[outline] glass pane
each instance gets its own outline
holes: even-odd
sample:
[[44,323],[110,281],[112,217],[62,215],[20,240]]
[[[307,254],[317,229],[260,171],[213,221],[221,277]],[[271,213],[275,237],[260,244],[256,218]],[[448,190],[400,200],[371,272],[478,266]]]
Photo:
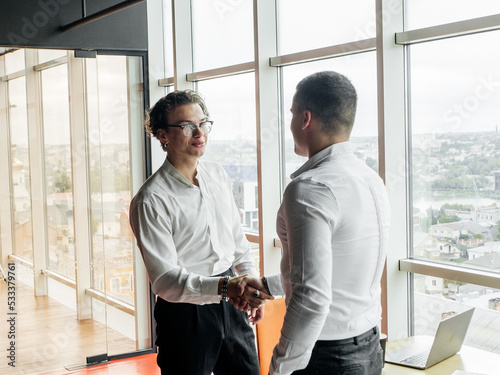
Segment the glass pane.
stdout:
[[411,84],[410,103],[411,109],[413,220],[413,257],[499,272],[498,260],[500,240],[499,232],[500,220],[500,141],[498,130],[500,92],[498,88],[500,75],[500,51],[490,46],[500,43],[500,32],[490,32],[411,46],[410,74]]
[[253,9],[253,2],[249,0],[237,1],[218,1],[192,0],[192,22],[194,71],[199,71],[254,61]]
[[44,137],[44,148],[46,187],[47,227],[48,249],[48,268],[71,279],[75,280],[75,257],[73,207],[71,149],[70,132],[68,81],[67,64],[42,71],[42,102]]
[[[132,236],[128,218],[128,208],[132,196],[131,187],[131,161],[129,131],[132,126],[142,126],[142,115],[140,124],[133,122],[132,110],[143,114],[143,107],[141,87],[136,83],[131,82],[130,75],[141,76],[134,68],[140,68],[140,58],[135,57],[99,55],[96,59],[86,59],[87,101],[88,105],[89,155],[92,246],[91,255],[92,288],[105,294],[106,303],[93,299],[93,318],[107,325],[106,345],[108,355],[130,352],[143,347],[143,339],[137,338],[135,299],[134,260]],[[114,299],[114,305],[107,303],[108,299]]]
[[30,171],[29,154],[27,114],[26,95],[26,79],[23,77],[8,81],[9,107],[10,132],[11,140],[12,185],[13,186],[14,212],[14,254],[29,260],[33,260],[33,245],[32,226],[31,203]]
[[465,311],[475,306],[474,314],[465,338],[464,345],[500,354],[500,343],[498,333],[500,326],[500,290],[476,285],[459,282],[452,280],[414,274],[414,334],[419,335],[425,335],[434,336],[440,320],[452,314]]
[[131,305],[134,305],[133,278],[133,255],[132,236],[128,222],[128,206],[131,199],[129,137],[129,105],[126,56],[98,56],[96,60],[87,59],[87,68],[89,123],[90,171],[92,238],[93,252],[92,257],[94,266],[93,279],[94,288]]
[[45,49],[42,49],[38,50],[38,63],[41,63],[49,61],[60,57],[67,56],[67,51],[65,50]]
[[[255,90],[254,74],[250,73],[199,82],[198,89],[205,99],[211,119],[215,121],[213,128],[210,134],[207,149],[204,158],[221,164],[227,172],[233,184],[233,193],[236,204],[240,211],[243,226],[246,231],[258,232],[258,191],[257,168]],[[228,93],[239,93],[236,95],[228,95]]]
[[164,77],[174,77],[174,59],[173,36],[173,29],[172,6],[172,0],[163,0],[164,20],[163,24],[164,32],[164,40],[165,66]]
[[11,52],[5,55],[5,73],[6,75],[26,69],[25,68],[24,50],[22,49],[12,52]]
[[369,166],[378,172],[378,143],[376,73],[376,58],[375,53],[364,53],[350,56],[291,66],[283,68],[284,112],[284,132],[285,166],[284,171],[287,185],[290,180],[290,175],[300,167],[307,159],[295,154],[293,137],[290,130],[291,114],[290,110],[295,92],[296,86],[300,80],[313,73],[328,70],[336,71],[348,77],[356,88],[358,96],[358,102],[356,118],[350,139],[356,155],[365,161]]
[[427,27],[481,17],[500,13],[500,2],[496,0],[478,0],[474,1],[466,0],[405,0],[405,29],[408,30]]
[[281,55],[366,39],[375,37],[376,32],[375,11],[375,2],[371,0],[353,0],[349,1],[333,0],[311,0],[307,1],[299,0],[278,0],[278,28],[279,54]]

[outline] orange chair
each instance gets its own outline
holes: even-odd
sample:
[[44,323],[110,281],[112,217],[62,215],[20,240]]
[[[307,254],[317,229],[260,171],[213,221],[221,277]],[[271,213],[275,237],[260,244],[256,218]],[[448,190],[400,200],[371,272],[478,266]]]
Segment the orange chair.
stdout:
[[258,354],[260,366],[260,371],[262,375],[267,375],[269,371],[269,367],[272,356],[273,350],[277,343],[278,343],[286,309],[284,297],[283,298],[267,301],[265,307],[265,314],[263,319],[256,327],[256,331]]

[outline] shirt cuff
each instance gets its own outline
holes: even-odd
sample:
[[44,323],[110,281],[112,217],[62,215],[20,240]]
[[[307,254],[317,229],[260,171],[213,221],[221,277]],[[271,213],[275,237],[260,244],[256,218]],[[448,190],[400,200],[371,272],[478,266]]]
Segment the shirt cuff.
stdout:
[[218,289],[220,277],[202,277],[201,282],[201,294],[208,297],[209,298],[205,298],[206,301],[208,299],[207,303],[219,303],[220,299],[218,293]]
[[266,276],[266,278],[271,295],[276,296],[285,294],[282,283],[281,275],[279,274],[274,274],[276,275]]

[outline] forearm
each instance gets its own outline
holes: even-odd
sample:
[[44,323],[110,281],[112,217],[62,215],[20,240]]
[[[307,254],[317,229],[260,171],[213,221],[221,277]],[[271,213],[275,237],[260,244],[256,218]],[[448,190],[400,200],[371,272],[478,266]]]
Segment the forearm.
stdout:
[[152,289],[155,294],[169,302],[189,303],[202,305],[212,303],[217,303],[220,301],[218,288],[219,282],[219,277],[210,277],[189,273],[180,267],[179,269],[174,269],[164,274],[152,283]]

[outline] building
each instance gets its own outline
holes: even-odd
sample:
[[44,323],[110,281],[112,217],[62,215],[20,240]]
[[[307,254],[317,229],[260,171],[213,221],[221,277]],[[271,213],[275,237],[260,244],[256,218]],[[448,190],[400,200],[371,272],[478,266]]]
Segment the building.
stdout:
[[464,235],[476,238],[478,242],[484,242],[484,238],[489,238],[490,234],[487,228],[473,221],[461,221],[459,222],[455,222],[440,224],[436,224],[431,226],[429,232],[433,236],[437,238],[449,238],[454,240],[459,241],[461,235]]

